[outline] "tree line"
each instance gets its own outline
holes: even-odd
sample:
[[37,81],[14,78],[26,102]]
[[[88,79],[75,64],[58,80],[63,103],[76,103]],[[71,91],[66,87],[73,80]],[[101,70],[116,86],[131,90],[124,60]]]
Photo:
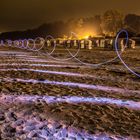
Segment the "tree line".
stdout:
[[18,39],[32,38],[41,37],[46,37],[46,35],[52,35],[52,36],[57,38],[59,37],[70,36],[70,33],[73,32],[77,34],[81,34],[84,32],[88,32],[92,33],[93,32],[97,35],[111,36],[115,36],[117,32],[121,29],[125,29],[127,30],[135,36],[140,36],[140,16],[135,14],[129,14],[125,15],[120,12],[116,10],[108,10],[102,15],[96,15],[92,17],[87,18],[71,19],[70,19],[66,21],[58,21],[51,23],[47,23],[43,24],[38,27],[33,29],[29,29],[24,31],[16,31],[1,33],[0,35],[0,39],[9,39],[13,40]]

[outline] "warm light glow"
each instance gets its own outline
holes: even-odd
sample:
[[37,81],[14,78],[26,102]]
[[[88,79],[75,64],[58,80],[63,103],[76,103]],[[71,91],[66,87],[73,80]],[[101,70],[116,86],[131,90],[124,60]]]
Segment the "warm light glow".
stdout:
[[77,38],[81,40],[84,39],[88,39],[90,36],[93,37],[97,36],[96,31],[92,26],[92,28],[88,27],[87,28],[79,29],[78,27],[77,31],[72,31],[71,34],[72,32],[72,36],[76,36]]
[[88,34],[82,34],[84,35],[79,35],[79,39],[88,39],[90,35],[91,36],[93,35]]
[[78,36],[79,39],[87,39],[91,36],[92,37],[96,36],[96,29],[93,27],[91,27],[90,26],[80,29],[76,29],[79,31],[76,32]]
[[83,32],[79,34],[79,39],[88,39],[91,35],[91,37],[96,36],[95,33],[91,32]]
[[87,35],[83,38],[88,39],[90,37]]

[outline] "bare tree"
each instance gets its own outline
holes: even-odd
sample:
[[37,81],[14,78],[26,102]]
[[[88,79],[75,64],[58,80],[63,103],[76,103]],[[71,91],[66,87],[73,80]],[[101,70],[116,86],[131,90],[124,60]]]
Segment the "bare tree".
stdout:
[[102,28],[104,33],[108,35],[112,35],[112,36],[116,35],[116,34],[120,29],[124,27],[124,17],[121,13],[116,10],[109,10],[107,11],[106,11],[102,17]]

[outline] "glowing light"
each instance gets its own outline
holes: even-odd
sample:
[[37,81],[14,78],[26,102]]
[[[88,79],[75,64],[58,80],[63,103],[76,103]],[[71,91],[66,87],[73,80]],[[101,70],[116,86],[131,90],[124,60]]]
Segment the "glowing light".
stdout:
[[[74,65],[78,63],[68,63],[61,61],[63,62],[59,61],[54,61],[50,60],[49,62],[49,60],[37,59],[25,58],[21,59],[23,58],[16,60],[20,62],[20,63],[25,62],[38,63],[49,63],[62,64],[66,64],[68,66]],[[3,60],[6,62],[15,62],[15,60]],[[79,64],[78,66],[80,66]],[[1,61],[1,60],[0,59],[0,61]]]
[[99,91],[112,92],[110,93],[115,92],[117,94],[121,93],[122,94],[126,94],[124,93],[131,94],[140,94],[140,91],[138,90],[131,90],[119,88],[106,86],[94,85],[86,84],[82,83],[66,82],[53,81],[45,80],[44,81],[32,79],[27,80],[23,79],[15,78],[14,79],[10,78],[3,78],[4,81],[13,82],[18,82],[29,83],[40,84],[38,83],[44,84],[57,85],[62,86],[66,86],[75,88],[77,87],[79,88],[90,89]]
[[39,101],[46,102],[47,104],[64,103],[74,104],[85,103],[95,104],[106,105],[111,105],[121,107],[129,108],[135,110],[140,110],[140,102],[136,102],[131,100],[124,100],[126,101],[119,99],[108,98],[98,97],[86,97],[70,96],[64,96],[60,97],[54,96],[41,96],[21,95],[1,95],[0,98],[0,103],[4,102],[7,103],[15,103],[13,104],[20,103],[26,103],[26,104],[30,103],[33,104],[31,103],[37,104],[35,103]]
[[[140,74],[137,72],[136,72],[129,67],[124,61],[121,56],[121,55],[118,50],[118,39],[121,33],[124,32],[126,35],[127,41],[128,43],[128,34],[126,30],[121,30],[117,35],[115,41],[115,48],[117,55],[118,56],[113,59],[99,64],[91,64],[85,63],[76,58],[76,57],[78,54],[80,50],[80,46],[79,48],[75,54],[76,55],[74,55],[71,53],[67,47],[66,49],[69,53],[71,56],[71,57],[64,59],[58,59],[50,55],[54,52],[56,45],[56,43],[54,46],[52,51],[51,52],[51,53],[46,52],[47,54],[47,56],[48,56],[55,60],[60,61],[67,61],[73,59],[73,58],[79,62],[85,65],[94,66],[92,67],[100,66],[106,64],[115,60],[119,57],[119,58],[123,64],[130,72],[136,76],[138,76],[140,79]],[[43,40],[44,40],[43,38],[39,38],[42,43],[40,47],[37,50],[35,42],[37,39],[35,40],[31,39],[25,40],[27,39],[23,40],[17,40],[13,41],[13,42],[15,46],[16,47],[24,49],[27,49],[31,51],[37,51],[37,52],[44,47],[44,43],[45,44]],[[84,37],[82,38],[87,39],[89,39],[87,38],[91,35],[92,37],[93,33],[92,34],[90,29],[89,31],[90,28],[87,29],[89,30],[84,31],[86,32],[81,34],[82,37],[84,33]],[[25,48],[23,45],[23,41],[26,41],[27,42],[27,46]],[[53,37],[51,36],[47,36],[46,38],[48,37],[53,39]],[[46,55],[45,53],[39,53],[42,55]],[[29,42],[33,42],[31,44],[31,46]],[[3,43],[4,43],[4,41],[0,41]],[[22,47],[21,45],[22,43]]]
[[117,35],[117,36],[115,40],[115,49],[118,56],[122,63],[131,73],[140,78],[140,74],[135,72],[135,71],[132,70],[124,61],[121,56],[119,52],[118,43],[118,39],[121,33],[125,33],[126,35],[126,45],[129,39],[128,34],[129,33],[125,30],[121,30]]
[[[66,65],[60,65],[56,64],[58,65],[54,64],[55,65],[51,64],[33,64],[35,63],[31,64],[27,64],[21,63],[23,64],[19,63],[14,63],[10,64],[0,63],[0,66],[29,66],[42,67],[48,67],[61,68],[65,68],[69,67],[74,68],[80,68],[78,67],[83,68],[87,68],[87,67],[75,65],[70,65],[72,66]],[[3,70],[5,69],[3,69],[0,69],[1,70]],[[6,69],[4,70],[7,70],[8,70],[8,69]],[[9,71],[10,70],[11,70],[10,68]]]
[[[12,68],[8,69],[0,69],[0,71],[28,71],[40,73],[44,73],[56,75],[63,75],[68,76],[83,77],[90,78],[103,79],[95,76],[94,76],[86,74],[82,74],[69,72],[65,72],[51,71],[47,70],[33,69],[28,69],[30,68],[26,69],[25,68],[19,69],[15,69]],[[59,65],[42,65],[48,67],[65,67],[67,66]],[[29,66],[42,66],[41,64],[30,64],[32,65],[28,64],[30,65],[27,64]],[[12,63],[10,66],[21,66],[19,64],[13,65]],[[26,64],[23,64],[24,65],[26,66]],[[9,66],[9,64],[5,64],[8,65]],[[1,63],[0,65],[1,67]]]
[[85,39],[88,39],[89,37],[89,35],[84,36]]

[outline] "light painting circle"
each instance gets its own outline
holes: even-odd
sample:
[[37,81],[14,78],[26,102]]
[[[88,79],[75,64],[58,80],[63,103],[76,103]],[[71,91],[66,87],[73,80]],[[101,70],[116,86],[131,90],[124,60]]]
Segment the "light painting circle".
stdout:
[[125,33],[126,35],[126,41],[127,43],[129,39],[128,32],[125,30],[121,30],[117,35],[115,41],[115,49],[118,56],[122,63],[130,72],[136,76],[138,76],[140,79],[140,74],[137,73],[128,66],[122,58],[119,52],[118,41],[118,37],[119,39],[120,34]]

